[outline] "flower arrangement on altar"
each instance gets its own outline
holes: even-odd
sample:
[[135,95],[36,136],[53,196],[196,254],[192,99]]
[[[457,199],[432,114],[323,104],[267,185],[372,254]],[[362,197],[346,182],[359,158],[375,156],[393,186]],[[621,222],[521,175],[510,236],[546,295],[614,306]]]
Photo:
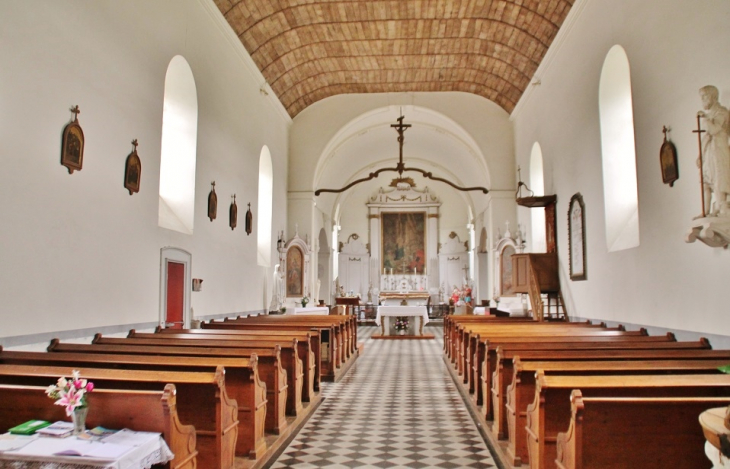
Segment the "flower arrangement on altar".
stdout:
[[93,391],[94,387],[94,383],[80,378],[80,372],[74,369],[70,380],[64,377],[60,377],[56,384],[49,386],[46,390],[46,394],[51,398],[56,400],[55,405],[65,406],[67,416],[71,416],[76,408],[83,408],[87,407],[86,394]]
[[408,317],[396,317],[396,319],[394,327],[397,331],[405,330],[408,328],[409,322]]
[[305,308],[309,301],[309,298],[306,296],[304,296],[301,301],[301,304],[303,308]]

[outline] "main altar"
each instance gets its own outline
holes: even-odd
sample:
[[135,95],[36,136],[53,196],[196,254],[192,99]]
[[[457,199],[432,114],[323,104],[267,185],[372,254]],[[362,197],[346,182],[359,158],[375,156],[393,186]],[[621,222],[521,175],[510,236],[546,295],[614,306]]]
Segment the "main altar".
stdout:
[[417,188],[411,178],[395,178],[387,188],[381,187],[366,202],[368,217],[368,243],[363,242],[363,237],[353,233],[340,246],[338,256],[338,281],[344,290],[360,297],[364,305],[409,306],[421,306],[426,308],[447,302],[447,294],[455,287],[461,287],[471,279],[470,247],[453,231],[440,243],[439,223],[441,200],[427,187]]

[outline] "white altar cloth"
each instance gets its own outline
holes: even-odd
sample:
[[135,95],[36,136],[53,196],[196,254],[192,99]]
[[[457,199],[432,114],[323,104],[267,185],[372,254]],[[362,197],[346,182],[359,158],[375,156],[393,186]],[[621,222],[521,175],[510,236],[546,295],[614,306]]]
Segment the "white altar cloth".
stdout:
[[326,307],[308,307],[302,308],[296,307],[291,313],[287,309],[287,315],[329,315],[329,309]]
[[[82,440],[75,437],[59,438],[40,437],[31,440],[27,445],[15,450],[0,452],[0,468],[13,468],[17,467],[47,469],[51,468],[94,467],[109,469],[141,469],[172,460],[174,456],[159,433],[137,432],[123,430],[99,442]],[[66,451],[74,451],[81,453],[96,454],[96,457],[68,456],[57,454]],[[124,439],[124,435],[131,435],[131,438]]]
[[387,316],[388,317],[394,317],[407,316],[416,317],[420,316],[423,320],[424,325],[428,323],[429,321],[427,309],[425,306],[379,306],[377,310],[376,319],[375,318],[376,325],[381,325],[381,317]]

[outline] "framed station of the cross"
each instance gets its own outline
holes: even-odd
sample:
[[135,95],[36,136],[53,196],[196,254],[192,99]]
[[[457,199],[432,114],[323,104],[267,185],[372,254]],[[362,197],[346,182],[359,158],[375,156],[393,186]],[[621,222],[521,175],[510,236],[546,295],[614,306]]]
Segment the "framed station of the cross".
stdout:
[[382,212],[381,217],[381,250],[382,268],[389,273],[400,274],[423,274],[426,264],[426,212]]

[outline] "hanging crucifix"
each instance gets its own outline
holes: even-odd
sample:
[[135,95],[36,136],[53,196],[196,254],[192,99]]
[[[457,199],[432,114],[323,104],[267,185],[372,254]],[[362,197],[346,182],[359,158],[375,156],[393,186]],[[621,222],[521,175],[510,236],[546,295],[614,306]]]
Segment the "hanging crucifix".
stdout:
[[404,133],[412,124],[403,124],[404,116],[401,115],[397,120],[399,124],[392,124],[391,127],[396,129],[398,133],[399,153],[399,160],[395,168],[381,168],[373,172],[370,172],[367,177],[358,179],[345,186],[340,189],[319,189],[315,190],[315,197],[323,193],[341,193],[358,184],[378,177],[381,172],[390,171],[398,172],[402,177],[402,173],[409,171],[422,173],[423,177],[436,181],[443,182],[460,191],[482,191],[485,195],[489,191],[483,187],[461,187],[445,179],[434,176],[431,172],[413,167],[406,167],[403,161],[403,155]]

